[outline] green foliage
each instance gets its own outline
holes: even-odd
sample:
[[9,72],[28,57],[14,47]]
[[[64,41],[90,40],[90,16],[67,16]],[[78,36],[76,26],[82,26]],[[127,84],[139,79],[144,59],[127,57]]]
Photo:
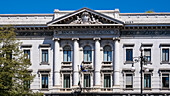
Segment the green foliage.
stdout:
[[145,13],[156,13],[152,10],[148,10],[150,11],[145,11]]
[[31,65],[30,60],[26,59],[25,54],[24,56],[23,51],[20,50],[20,46],[22,43],[17,40],[16,37],[14,30],[14,28],[10,26],[6,26],[4,27],[0,27],[0,96],[39,96],[43,95],[39,93],[33,93],[30,89],[25,86],[25,82],[33,82],[33,78],[36,77],[30,74],[32,73],[27,70]]

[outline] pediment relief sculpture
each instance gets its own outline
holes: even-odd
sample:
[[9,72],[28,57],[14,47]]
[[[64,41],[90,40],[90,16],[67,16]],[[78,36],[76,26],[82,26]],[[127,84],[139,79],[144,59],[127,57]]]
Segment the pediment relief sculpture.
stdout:
[[70,24],[101,24],[103,23],[99,22],[100,21],[92,16],[94,15],[91,15],[87,12],[83,12],[80,19],[79,15],[78,17],[77,15],[77,19],[71,22]]

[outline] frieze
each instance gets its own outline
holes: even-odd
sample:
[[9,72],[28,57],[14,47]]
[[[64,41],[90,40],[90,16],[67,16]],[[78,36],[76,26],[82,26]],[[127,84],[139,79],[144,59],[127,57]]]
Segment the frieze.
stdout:
[[55,32],[16,32],[16,35],[19,36],[53,36],[53,33]]
[[63,35],[61,34],[65,35],[68,34],[73,35],[80,34],[84,35],[83,34],[85,35],[90,34],[107,34],[105,35],[109,34],[114,35],[119,35],[120,34],[119,30],[59,30],[61,31],[56,31],[56,34]]
[[170,31],[123,31],[122,30],[121,35],[131,36],[132,35],[148,35],[153,36],[151,35],[155,36],[160,35],[158,36],[165,35],[170,35]]

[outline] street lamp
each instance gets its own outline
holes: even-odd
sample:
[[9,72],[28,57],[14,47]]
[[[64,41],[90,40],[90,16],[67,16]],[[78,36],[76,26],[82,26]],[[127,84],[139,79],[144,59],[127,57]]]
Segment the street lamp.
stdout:
[[[140,90],[141,91],[140,94],[141,94],[141,96],[143,96],[143,89],[142,88],[143,88],[143,67],[145,69],[145,71],[149,71],[149,69],[147,68],[147,66],[145,65],[145,62],[146,60],[145,60],[145,56],[143,55],[143,52],[144,51],[141,45],[140,49],[139,49],[141,53],[139,57],[134,57],[134,58],[138,58],[138,59],[135,59],[135,62],[139,62],[140,61],[141,72],[140,72],[141,73],[141,90]],[[134,64],[132,65],[132,69],[130,69],[134,71],[135,70]],[[141,44],[142,45],[142,44]]]

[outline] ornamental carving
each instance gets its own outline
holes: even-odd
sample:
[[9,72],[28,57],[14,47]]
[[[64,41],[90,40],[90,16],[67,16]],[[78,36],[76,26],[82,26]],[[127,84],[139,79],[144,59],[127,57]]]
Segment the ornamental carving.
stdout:
[[71,22],[70,24],[101,24],[103,23],[99,22],[99,20],[94,18],[94,16],[89,14],[88,12],[83,12],[80,19],[79,15],[78,17],[77,15],[77,19]]

